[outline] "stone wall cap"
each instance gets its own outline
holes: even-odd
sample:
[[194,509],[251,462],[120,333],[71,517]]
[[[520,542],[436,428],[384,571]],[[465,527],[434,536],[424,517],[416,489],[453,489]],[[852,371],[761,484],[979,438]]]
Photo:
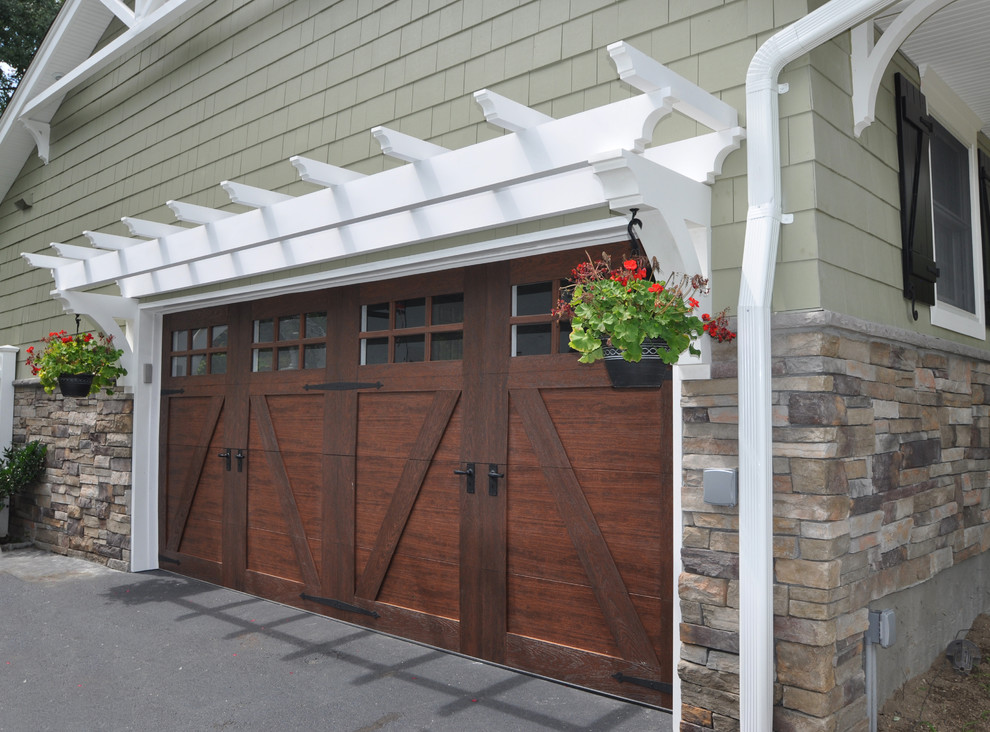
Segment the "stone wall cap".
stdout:
[[990,361],[990,349],[977,347],[935,336],[920,333],[893,326],[872,322],[857,317],[826,310],[778,313],[772,315],[772,331],[820,331],[824,329],[847,332],[888,341],[893,344],[908,345],[930,350],[949,353],[981,361]]

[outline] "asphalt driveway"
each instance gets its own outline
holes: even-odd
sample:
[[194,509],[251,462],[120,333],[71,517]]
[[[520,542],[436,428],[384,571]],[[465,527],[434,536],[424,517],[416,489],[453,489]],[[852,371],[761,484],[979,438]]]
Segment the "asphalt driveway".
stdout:
[[670,714],[500,668],[166,572],[120,573],[89,562],[29,549],[0,553],[0,732],[32,732],[36,730],[336,730],[357,732],[423,730],[589,730],[614,731],[671,730]]

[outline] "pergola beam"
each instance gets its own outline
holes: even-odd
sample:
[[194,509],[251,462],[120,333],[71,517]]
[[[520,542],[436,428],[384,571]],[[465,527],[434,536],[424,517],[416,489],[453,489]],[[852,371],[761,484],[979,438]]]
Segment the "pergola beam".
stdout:
[[408,162],[418,162],[450,151],[446,148],[385,127],[380,126],[372,129],[371,132],[379,144],[383,154]]
[[200,225],[237,215],[235,213],[193,204],[170,200],[165,203],[173,212],[177,219],[184,222],[198,224]]
[[227,193],[232,203],[240,204],[254,208],[262,208],[293,199],[292,196],[244,184],[228,181],[222,181],[220,185]]
[[715,97],[700,87],[688,81],[650,57],[623,41],[608,45],[607,50],[615,64],[621,80],[646,93],[667,90],[675,100],[674,108],[715,131],[738,126],[738,113],[733,107]]
[[293,156],[288,160],[297,170],[300,177],[303,181],[327,187],[332,187],[340,185],[365,177],[364,174],[359,173],[340,167],[298,156]]
[[518,132],[538,126],[554,120],[554,118],[486,89],[474,92],[474,98],[481,108],[488,122],[511,132]]

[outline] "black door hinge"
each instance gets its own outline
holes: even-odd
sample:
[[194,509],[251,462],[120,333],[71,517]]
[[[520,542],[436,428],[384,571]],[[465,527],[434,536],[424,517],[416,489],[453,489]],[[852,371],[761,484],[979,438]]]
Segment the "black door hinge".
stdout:
[[314,596],[301,592],[300,597],[301,599],[325,605],[341,610],[369,616],[377,619],[381,616],[376,612],[358,606],[333,599]]
[[381,382],[333,382],[321,384],[307,384],[303,386],[303,390],[319,390],[338,391],[367,389],[380,389],[385,385]]
[[667,694],[672,694],[672,684],[636,677],[628,676],[619,671],[611,676],[621,683],[630,683],[657,691]]

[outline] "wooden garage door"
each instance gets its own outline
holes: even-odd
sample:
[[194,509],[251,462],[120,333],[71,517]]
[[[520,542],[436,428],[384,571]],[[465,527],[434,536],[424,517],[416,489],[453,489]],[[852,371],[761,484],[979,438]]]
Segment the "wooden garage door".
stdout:
[[172,316],[165,322],[161,518],[161,566],[343,619],[533,672],[663,706],[670,705],[672,615],[670,386],[657,390],[612,390],[600,365],[582,366],[566,348],[567,333],[547,313],[574,253],[494,264]]

